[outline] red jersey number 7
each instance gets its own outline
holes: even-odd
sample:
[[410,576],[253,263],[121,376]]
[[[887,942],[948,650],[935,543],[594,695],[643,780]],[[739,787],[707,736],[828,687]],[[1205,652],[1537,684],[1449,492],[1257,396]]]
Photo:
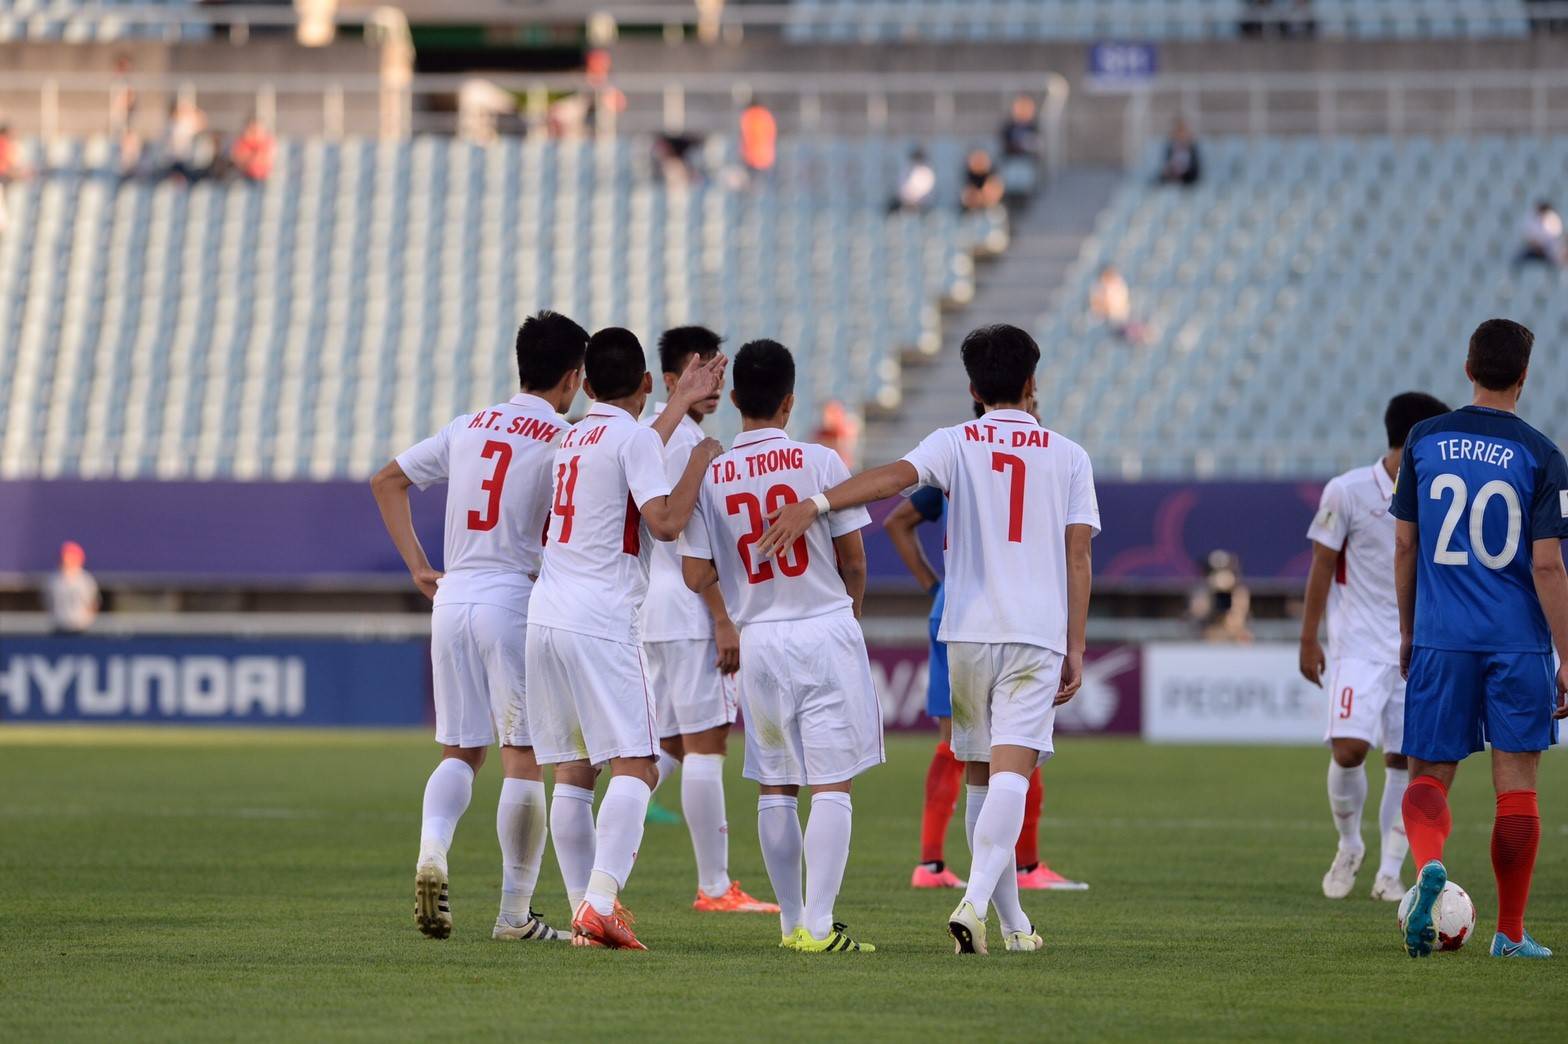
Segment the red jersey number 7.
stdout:
[[1010,472],[1009,493],[1008,541],[1014,543],[1022,543],[1023,537],[1024,493],[1026,473],[1026,465],[1024,460],[1016,455],[998,452],[992,452],[992,470],[999,473]]

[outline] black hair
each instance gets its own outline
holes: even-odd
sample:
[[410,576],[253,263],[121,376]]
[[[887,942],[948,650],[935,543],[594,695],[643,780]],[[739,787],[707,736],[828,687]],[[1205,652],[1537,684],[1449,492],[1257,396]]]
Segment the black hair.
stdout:
[[1529,329],[1518,323],[1504,319],[1489,319],[1478,326],[1470,338],[1467,361],[1471,377],[1485,389],[1500,391],[1514,387],[1522,378],[1529,363],[1534,336]]
[[1440,400],[1428,394],[1417,392],[1407,392],[1394,396],[1388,403],[1384,416],[1389,448],[1398,448],[1404,445],[1411,429],[1421,421],[1450,412],[1450,408]]
[[1040,351],[1034,339],[1024,330],[1008,324],[995,324],[975,329],[966,336],[961,345],[961,358],[976,396],[986,405],[1022,402],[1026,383],[1033,375],[1040,358]]
[[973,411],[976,419],[983,417],[986,411],[986,407],[984,403],[972,400]]
[[705,360],[709,359],[719,351],[722,339],[718,334],[702,326],[691,325],[672,328],[664,332],[659,339],[658,346],[662,372],[677,375],[687,366],[687,360],[694,354]]
[[583,365],[588,336],[587,332],[570,318],[550,310],[542,310],[523,322],[516,333],[515,350],[520,385],[523,389],[542,390],[554,388],[567,373]]
[[790,351],[778,341],[760,338],[747,343],[737,352],[731,368],[735,404],[744,418],[756,420],[771,418],[777,414],[786,397],[793,393],[795,380],[795,364]]
[[596,400],[613,400],[622,398],[636,392],[646,371],[646,355],[636,336],[629,330],[618,327],[607,327],[596,332],[588,340],[585,361],[585,376]]

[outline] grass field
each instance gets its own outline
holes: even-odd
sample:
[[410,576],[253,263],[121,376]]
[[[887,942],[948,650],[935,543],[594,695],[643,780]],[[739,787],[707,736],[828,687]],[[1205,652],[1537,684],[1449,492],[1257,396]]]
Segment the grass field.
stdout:
[[[498,766],[486,766],[452,852],[455,935],[445,943],[422,939],[409,914],[419,795],[434,752],[425,738],[399,734],[10,730],[0,728],[0,959],[7,1040],[516,1038],[869,1039],[1343,1038],[1413,1036],[1561,1041],[1568,962],[1494,962],[1481,945],[1419,963],[1403,956],[1391,906],[1366,900],[1370,863],[1351,900],[1331,904],[1318,891],[1334,843],[1323,791],[1324,753],[1308,749],[1167,748],[1069,738],[1048,770],[1043,850],[1058,868],[1093,883],[1087,894],[1026,894],[1025,903],[1048,940],[1044,954],[955,959],[943,928],[955,896],[908,890],[929,739],[893,739],[888,763],[857,785],[853,853],[837,913],[879,953],[812,957],[777,950],[774,918],[693,914],[691,855],[683,826],[650,826],[627,898],[650,954],[490,942],[500,876],[493,827]],[[1542,786],[1543,838],[1530,922],[1541,941],[1568,951],[1568,761],[1552,756]],[[1457,786],[1448,866],[1481,907],[1478,936],[1489,940],[1495,899],[1487,850],[1491,803],[1483,758]],[[754,788],[739,778],[737,756],[730,771],[732,870],[755,893],[770,894],[755,840]],[[551,853],[536,903],[560,925],[566,910]],[[958,817],[948,852],[961,871],[968,865]],[[1374,770],[1368,836],[1373,855],[1379,773]]]

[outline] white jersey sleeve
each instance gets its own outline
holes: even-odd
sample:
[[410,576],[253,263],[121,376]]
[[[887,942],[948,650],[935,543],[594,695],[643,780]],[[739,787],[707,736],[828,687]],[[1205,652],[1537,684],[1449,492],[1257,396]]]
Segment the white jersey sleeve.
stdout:
[[1090,526],[1094,536],[1100,533],[1100,516],[1093,476],[1092,464],[1086,451],[1076,445],[1069,489],[1066,525],[1080,524]]
[[944,492],[950,492],[957,452],[957,441],[951,428],[943,428],[931,433],[909,453],[903,459],[915,467],[919,480],[903,492],[906,496],[912,493],[921,486],[932,486]]
[[1308,539],[1337,552],[1345,547],[1349,531],[1349,521],[1345,493],[1345,486],[1340,476],[1325,485],[1321,498],[1319,508],[1307,533]]
[[[836,510],[829,513],[827,521],[830,536],[835,539],[864,528],[871,523],[870,514],[864,506],[857,506],[852,508]],[[822,491],[848,480],[852,476],[841,458],[835,452],[823,456]]]
[[397,455],[396,460],[402,471],[417,488],[424,490],[435,484],[448,481],[450,473],[450,457],[451,431],[468,423],[471,415],[461,415],[433,435]]
[[627,437],[622,447],[621,461],[632,498],[640,512],[650,500],[663,496],[668,496],[672,488],[671,483],[666,474],[664,460],[664,444],[657,433],[650,428],[639,425],[638,430]]
[[678,540],[679,556],[699,559],[712,560],[714,556],[703,509],[702,497],[700,495],[698,506]]

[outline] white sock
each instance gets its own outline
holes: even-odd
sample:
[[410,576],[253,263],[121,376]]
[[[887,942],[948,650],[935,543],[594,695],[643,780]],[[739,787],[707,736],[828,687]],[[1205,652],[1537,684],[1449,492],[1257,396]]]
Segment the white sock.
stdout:
[[468,764],[457,758],[444,758],[430,775],[424,792],[420,848],[418,864],[434,863],[444,870],[457,823],[470,802],[475,772]]
[[684,760],[681,782],[682,811],[690,832],[696,861],[699,889],[708,896],[717,898],[725,894],[731,886],[727,864],[728,840],[723,777],[725,758],[723,754],[688,754]]
[[596,841],[593,808],[594,792],[590,789],[558,783],[553,787],[553,799],[550,805],[550,831],[572,913],[583,900],[594,861]]
[[984,918],[1004,876],[1012,873],[1016,890],[1015,848],[1022,828],[1028,785],[1026,776],[1010,772],[997,772],[992,775],[974,824],[972,841],[973,857],[965,899],[972,904],[978,916]]
[[624,887],[631,871],[642,839],[651,790],[641,779],[633,776],[616,776],[611,779],[599,809],[597,821],[595,858],[585,898],[597,913],[607,916],[613,913],[615,901],[620,889]]
[[1339,837],[1340,850],[1352,852],[1364,851],[1364,843],[1361,836],[1362,814],[1368,790],[1368,784],[1364,765],[1346,769],[1331,758],[1327,777],[1329,799]]
[[656,793],[669,778],[673,776],[680,767],[683,762],[661,748],[658,753],[657,764],[658,777],[652,789]]
[[798,801],[796,797],[784,795],[762,795],[758,801],[758,835],[765,865],[780,911],[781,933],[790,936],[804,920],[805,910],[802,889],[803,836],[798,817]]
[[838,791],[814,792],[804,838],[806,878],[805,925],[815,939],[825,938],[831,930],[834,904],[841,886],[849,854],[852,820],[852,804],[849,794]]
[[547,835],[547,813],[545,787],[542,781],[508,778],[503,781],[497,809],[497,833],[503,859],[502,894],[499,914],[514,924],[519,924],[526,920],[539,874]]
[[[999,879],[992,896],[1004,932],[1029,930],[1032,922],[1022,910],[1016,872],[1009,874],[1004,873]],[[965,806],[965,822],[966,836],[973,858],[975,825],[983,808],[989,788],[983,785],[968,785]]]
[[1400,876],[1409,846],[1404,825],[1402,810],[1402,801],[1409,779],[1408,769],[1386,768],[1385,773],[1385,782],[1380,805],[1381,856],[1379,874],[1396,878]]

